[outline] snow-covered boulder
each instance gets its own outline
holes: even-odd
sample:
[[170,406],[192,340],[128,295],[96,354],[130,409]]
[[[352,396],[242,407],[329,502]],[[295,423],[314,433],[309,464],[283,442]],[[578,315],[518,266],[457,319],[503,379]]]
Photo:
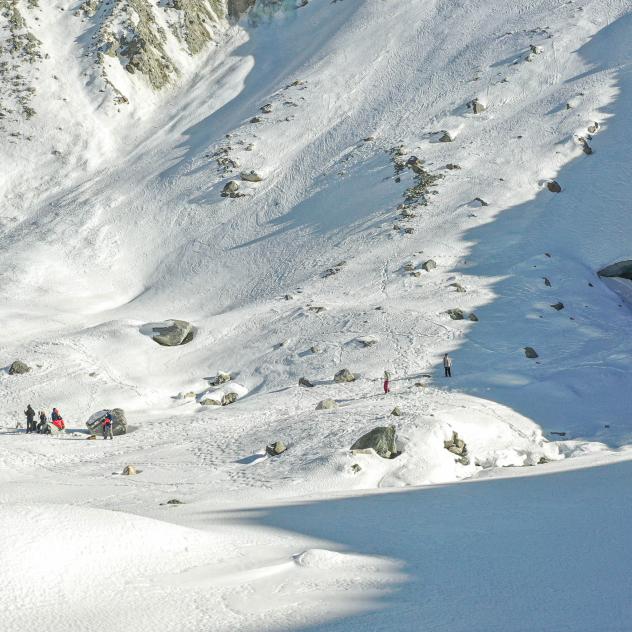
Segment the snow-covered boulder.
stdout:
[[237,383],[226,383],[220,386],[210,388],[197,395],[197,400],[202,405],[209,406],[225,406],[233,403],[247,394],[249,389]]
[[342,369],[335,374],[334,379],[335,382],[338,383],[351,382],[356,380],[356,376],[347,369]]
[[162,322],[145,324],[141,328],[141,333],[148,335],[157,343],[162,346],[177,346],[187,344],[193,340],[195,333],[195,327],[190,323],[183,320],[172,319]]
[[392,458],[398,454],[396,443],[396,433],[394,425],[386,427],[378,427],[372,430],[361,437],[351,446],[351,451],[373,449],[377,454],[383,458]]
[[332,399],[326,399],[319,402],[316,407],[316,410],[329,410],[337,408],[338,406],[336,401]]
[[102,434],[102,423],[106,416],[109,416],[112,421],[112,434],[118,436],[123,435],[127,433],[128,427],[125,411],[119,408],[114,409],[103,409],[91,415],[86,424],[91,433],[99,435]]

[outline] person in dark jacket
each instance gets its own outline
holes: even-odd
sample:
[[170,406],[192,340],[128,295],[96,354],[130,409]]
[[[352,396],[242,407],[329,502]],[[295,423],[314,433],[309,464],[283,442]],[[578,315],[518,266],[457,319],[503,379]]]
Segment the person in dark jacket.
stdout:
[[451,373],[452,365],[452,358],[446,353],[443,358],[443,365],[444,369],[445,377],[452,377],[452,371]]
[[35,431],[35,417],[36,413],[30,404],[29,404],[24,412],[27,420],[27,425],[26,432],[29,433]]
[[39,416],[39,422],[36,428],[37,433],[41,434],[44,433],[47,425],[47,417],[44,411],[40,411]]

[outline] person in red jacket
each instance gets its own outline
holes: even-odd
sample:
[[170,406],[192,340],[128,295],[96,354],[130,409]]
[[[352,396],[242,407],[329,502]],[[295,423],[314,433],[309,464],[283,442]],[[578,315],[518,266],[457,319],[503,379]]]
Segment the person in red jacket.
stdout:
[[113,441],[112,421],[109,415],[106,415],[102,423],[102,431],[104,440],[107,440],[108,436]]
[[54,408],[51,417],[52,424],[58,428],[62,432],[65,428],[65,423],[57,408]]

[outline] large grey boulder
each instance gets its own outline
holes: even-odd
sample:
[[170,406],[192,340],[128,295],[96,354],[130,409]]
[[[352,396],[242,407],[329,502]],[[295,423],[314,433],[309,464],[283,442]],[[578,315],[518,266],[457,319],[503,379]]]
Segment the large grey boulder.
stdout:
[[243,180],[251,182],[260,182],[264,179],[262,175],[253,170],[248,171],[241,171],[240,176]]
[[632,260],[625,260],[608,266],[599,271],[598,274],[601,277],[612,278],[614,277],[632,280]]
[[336,401],[332,399],[326,399],[319,402],[316,407],[316,410],[327,410],[334,409],[338,407],[338,405]]
[[464,311],[459,308],[454,308],[446,311],[447,315],[448,314],[452,320],[463,320],[465,317]]
[[100,435],[102,432],[102,423],[106,416],[109,416],[112,421],[112,431],[113,435],[118,436],[126,434],[128,427],[127,419],[123,410],[119,408],[113,409],[106,409],[98,411],[91,416],[85,424],[91,433]]
[[243,196],[243,194],[239,192],[240,186],[239,182],[235,180],[230,180],[223,188],[221,194],[222,197],[227,197],[234,198]]
[[356,376],[347,369],[343,369],[335,374],[334,379],[335,382],[338,383],[351,382],[356,380]]
[[360,450],[373,449],[381,458],[392,458],[398,454],[396,443],[396,431],[394,426],[377,427],[361,437],[351,446],[351,451]]
[[154,341],[162,346],[177,346],[187,344],[193,340],[195,333],[193,325],[187,321],[174,319],[158,324],[151,325],[151,336]]
[[287,446],[281,441],[277,441],[266,446],[266,454],[269,456],[277,456],[281,454],[287,450]]
[[524,348],[525,356],[530,359],[534,359],[539,357],[538,353],[532,347],[528,346]]
[[25,363],[19,360],[15,360],[10,366],[8,370],[9,375],[15,375],[24,374],[30,372],[31,368]]
[[423,263],[422,266],[423,269],[428,272],[431,270],[436,268],[437,266],[436,262],[434,260],[430,259]]

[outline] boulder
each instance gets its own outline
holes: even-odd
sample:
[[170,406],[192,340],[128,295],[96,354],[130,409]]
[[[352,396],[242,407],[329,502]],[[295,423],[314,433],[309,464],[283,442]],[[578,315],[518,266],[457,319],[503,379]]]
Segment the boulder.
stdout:
[[357,344],[363,348],[369,348],[374,346],[378,344],[379,340],[373,337],[362,337],[356,339]]
[[470,108],[471,108],[474,114],[479,114],[485,111],[487,109],[486,108],[484,104],[480,102],[478,98],[475,98],[466,105]]
[[131,475],[135,475],[139,473],[135,466],[131,465],[126,465],[121,474],[127,476]]
[[334,379],[335,382],[338,383],[351,382],[356,380],[356,376],[347,369],[343,369],[335,374]]
[[209,378],[205,378],[211,386],[217,386],[231,381],[232,375],[228,372],[218,371],[217,375],[213,377]]
[[209,398],[208,397],[201,400],[200,401],[200,405],[207,406],[220,406],[222,405],[222,401],[220,400]]
[[530,359],[534,359],[539,357],[537,352],[531,347],[528,346],[524,348],[525,356]]
[[31,371],[31,368],[25,363],[19,360],[15,360],[10,366],[8,370],[9,375],[16,375],[25,374]]
[[558,311],[561,311],[565,307],[563,303],[562,302],[558,302],[556,303],[551,305],[552,308]]
[[547,287],[551,287],[552,285],[550,281],[547,277],[543,277],[545,286]]
[[251,182],[260,182],[264,179],[262,175],[253,170],[245,172],[246,171],[241,171],[240,176],[243,180]]
[[238,397],[238,394],[234,392],[230,392],[225,394],[222,398],[221,403],[222,406],[226,406],[231,404],[237,401]]
[[399,406],[397,406],[391,411],[391,415],[394,416],[402,416],[402,412]]
[[482,206],[489,206],[489,203],[480,197],[476,197],[475,196],[474,201],[479,203]]
[[444,131],[441,137],[439,138],[439,142],[453,142],[454,140],[454,136],[448,131]]
[[468,453],[467,447],[464,441],[459,437],[457,432],[453,431],[451,439],[444,441],[444,448],[450,452],[462,458],[460,461],[463,465],[469,463],[469,459],[466,463],[464,459]]
[[460,293],[464,293],[467,291],[466,290],[462,285],[457,282],[456,282],[449,284],[449,287],[454,287],[456,292]]
[[149,334],[155,342],[162,346],[172,347],[187,344],[193,340],[195,333],[193,325],[187,321],[174,319],[159,323],[144,325],[141,330],[149,330]]
[[361,437],[351,446],[351,451],[373,449],[381,458],[392,458],[398,455],[396,443],[396,431],[394,426],[377,427]]
[[314,386],[314,385],[311,381],[304,377],[301,377],[298,382],[299,386],[311,388],[315,387]]
[[281,454],[287,450],[287,446],[281,441],[277,441],[273,443],[266,446],[266,453],[270,456],[277,456]]
[[608,266],[599,271],[598,274],[601,277],[611,278],[614,277],[632,280],[632,260],[625,260]]
[[95,435],[102,435],[102,423],[106,416],[109,416],[112,421],[112,434],[118,436],[126,434],[128,430],[128,424],[124,410],[117,408],[113,409],[104,409],[97,412],[90,416],[86,423],[88,430]]
[[338,405],[336,401],[332,399],[326,399],[319,402],[316,407],[316,410],[329,410],[334,409],[338,407]]
[[431,270],[436,268],[437,266],[436,262],[434,260],[430,259],[423,263],[422,266],[423,269],[428,272]]
[[239,193],[240,186],[239,182],[235,180],[230,180],[223,188],[221,194],[222,197],[227,197],[234,198],[243,195]]
[[556,181],[549,181],[547,184],[547,188],[550,192],[557,193],[558,193],[562,191],[561,185]]
[[465,317],[464,311],[459,308],[454,308],[446,311],[447,315],[448,314],[452,320],[463,320]]
[[272,112],[273,110],[273,106],[271,103],[267,103],[260,108],[260,111],[265,114],[268,114]]
[[476,314],[472,312],[472,313],[469,314],[468,319],[473,322],[478,322],[479,320],[479,319]]

